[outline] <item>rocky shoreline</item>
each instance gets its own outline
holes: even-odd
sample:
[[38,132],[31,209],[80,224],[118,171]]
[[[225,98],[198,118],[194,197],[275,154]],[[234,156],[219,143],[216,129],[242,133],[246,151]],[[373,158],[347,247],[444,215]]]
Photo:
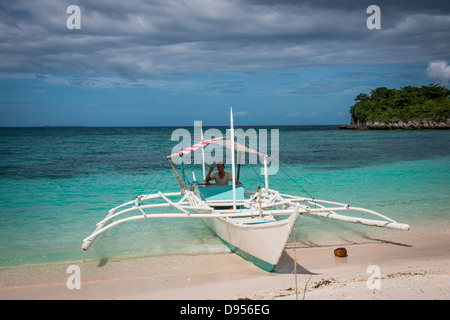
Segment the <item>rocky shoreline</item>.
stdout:
[[341,124],[343,125],[338,125],[338,129],[357,130],[412,130],[435,129],[450,129],[450,119],[443,121],[430,120],[426,119],[424,120],[400,121],[385,123],[386,122],[373,122],[357,123],[353,122],[349,125]]

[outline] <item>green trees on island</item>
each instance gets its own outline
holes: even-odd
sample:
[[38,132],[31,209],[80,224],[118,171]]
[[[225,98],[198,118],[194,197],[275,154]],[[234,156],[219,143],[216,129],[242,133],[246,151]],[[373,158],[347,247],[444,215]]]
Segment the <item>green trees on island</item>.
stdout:
[[355,99],[356,103],[351,107],[350,111],[353,125],[363,124],[367,122],[373,122],[390,123],[402,121],[426,120],[443,121],[450,119],[450,90],[442,86],[435,84],[429,84],[431,85],[419,87],[407,86],[400,89],[390,89],[383,87],[379,87],[371,91],[370,95],[361,92]]

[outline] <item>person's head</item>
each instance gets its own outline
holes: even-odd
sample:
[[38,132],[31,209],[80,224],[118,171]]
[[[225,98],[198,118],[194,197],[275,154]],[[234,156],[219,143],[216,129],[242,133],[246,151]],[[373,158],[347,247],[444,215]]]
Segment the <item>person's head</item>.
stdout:
[[225,166],[223,162],[218,162],[217,165],[217,169],[219,172],[223,172],[225,168]]

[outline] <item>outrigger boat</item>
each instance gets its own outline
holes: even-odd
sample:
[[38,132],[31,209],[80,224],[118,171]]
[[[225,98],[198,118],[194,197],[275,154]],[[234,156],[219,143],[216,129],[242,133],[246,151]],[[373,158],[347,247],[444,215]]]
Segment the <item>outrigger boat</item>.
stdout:
[[[232,110],[230,120],[230,137],[223,137],[204,140],[167,157],[180,187],[181,191],[165,193],[160,191],[154,194],[140,195],[130,201],[111,209],[103,220],[98,223],[96,228],[91,235],[84,239],[82,246],[83,250],[88,250],[100,234],[117,225],[134,220],[162,218],[196,218],[203,219],[209,228],[234,252],[266,271],[272,271],[278,263],[292,229],[299,214],[306,214],[353,223],[399,230],[409,230],[409,225],[400,223],[374,211],[336,202],[285,194],[269,188],[267,164],[269,156],[240,144],[235,141]],[[203,148],[213,143],[219,144],[231,149],[232,178],[232,185],[217,185],[194,182],[187,185],[181,160],[181,179],[171,159],[181,157],[197,150],[202,150],[203,174],[205,178],[205,162]],[[235,170],[235,152],[241,152],[257,154],[264,159],[264,188],[258,187],[257,191],[251,191],[236,183]],[[337,213],[345,211],[356,211],[368,213],[381,219],[370,219],[350,216]],[[177,212],[165,213],[154,212],[171,206]],[[135,211],[139,214],[113,221],[123,214]]]

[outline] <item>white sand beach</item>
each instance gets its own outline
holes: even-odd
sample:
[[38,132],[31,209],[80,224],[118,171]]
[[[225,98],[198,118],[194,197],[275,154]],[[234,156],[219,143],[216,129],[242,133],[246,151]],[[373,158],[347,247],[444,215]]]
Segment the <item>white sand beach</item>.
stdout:
[[[275,271],[270,273],[263,271],[235,254],[227,253],[210,255],[166,256],[145,257],[116,260],[87,261],[72,263],[80,268],[80,289],[68,289],[67,280],[73,273],[67,273],[68,263],[41,265],[32,265],[0,269],[0,299],[168,299],[202,300],[207,299],[287,299],[291,300],[342,299],[428,299],[450,299],[450,230],[429,230],[394,233],[379,239],[370,239],[358,244],[351,243],[311,247],[288,245]],[[335,257],[333,251],[339,246],[344,246],[349,254],[346,258]],[[294,256],[297,260],[297,274],[294,273]]]

